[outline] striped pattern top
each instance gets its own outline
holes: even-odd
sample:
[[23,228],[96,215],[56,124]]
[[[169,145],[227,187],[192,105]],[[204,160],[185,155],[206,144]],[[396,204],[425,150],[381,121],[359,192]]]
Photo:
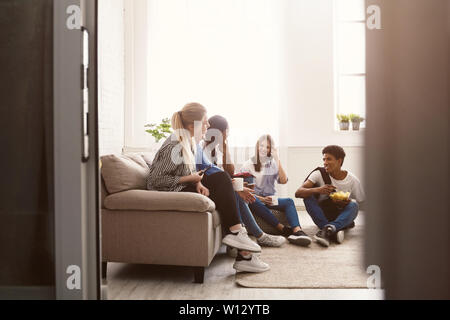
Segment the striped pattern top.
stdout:
[[189,185],[188,184],[179,182],[182,177],[191,174],[190,167],[182,163],[177,165],[172,159],[172,154],[175,152],[179,152],[178,156],[182,158],[182,152],[180,147],[179,151],[175,149],[179,143],[178,141],[172,141],[172,136],[170,136],[158,151],[150,167],[150,172],[147,181],[147,190],[166,191],[180,191]]

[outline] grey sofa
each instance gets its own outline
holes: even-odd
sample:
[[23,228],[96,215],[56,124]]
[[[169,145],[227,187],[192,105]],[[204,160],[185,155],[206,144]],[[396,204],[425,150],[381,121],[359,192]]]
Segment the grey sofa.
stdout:
[[175,265],[192,267],[194,272],[194,281],[201,284],[204,279],[204,270],[211,262],[221,245],[222,237],[222,229],[219,216],[215,209],[215,204],[208,198],[202,195],[193,193],[162,192],[146,190],[146,180],[148,173],[148,165],[141,155],[110,155],[101,157],[101,178],[102,182],[101,211],[102,273],[106,279],[107,262],[117,262],[139,264]]

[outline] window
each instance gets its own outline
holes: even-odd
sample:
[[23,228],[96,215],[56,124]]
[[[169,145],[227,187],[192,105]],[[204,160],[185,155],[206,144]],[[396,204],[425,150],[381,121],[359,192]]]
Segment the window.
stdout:
[[[365,0],[335,0],[335,85],[335,110],[336,114],[358,114],[365,118],[366,108],[366,77],[365,30],[366,26],[365,17]],[[336,127],[339,125],[336,119]],[[361,123],[362,128],[365,122]]]
[[269,133],[278,139],[278,102],[277,51],[279,47],[275,42],[279,39],[272,7],[276,2],[269,0],[149,0],[148,95],[148,103],[147,118],[148,122],[158,122],[179,110],[188,102],[199,102],[207,108],[209,116],[219,114],[227,118],[230,124],[230,141],[233,145],[246,146],[254,144],[260,134]]

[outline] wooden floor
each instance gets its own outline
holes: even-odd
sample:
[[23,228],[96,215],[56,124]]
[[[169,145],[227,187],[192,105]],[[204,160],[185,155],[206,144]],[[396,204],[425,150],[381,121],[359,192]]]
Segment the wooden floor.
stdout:
[[193,284],[193,272],[189,268],[170,266],[134,265],[115,263],[108,264],[107,290],[107,299],[134,300],[238,300],[244,299],[251,300],[299,300],[316,299],[320,300],[339,299],[383,299],[383,290],[355,289],[259,289],[238,287],[235,283],[235,271],[232,267],[234,259],[227,256],[223,247],[213,261],[210,267],[206,269],[204,284]]
[[[107,285],[102,288],[108,299],[133,300],[244,300],[305,300],[312,299],[319,300],[348,299],[384,299],[384,290],[362,289],[264,289],[239,287],[235,283],[235,271],[232,267],[234,259],[226,255],[225,247],[223,246],[210,265],[205,271],[204,284],[193,284],[193,272],[191,268],[172,266],[136,265],[117,263],[108,263]],[[300,209],[299,214],[300,221],[310,219],[306,212]],[[363,214],[359,214],[356,223],[364,223]]]

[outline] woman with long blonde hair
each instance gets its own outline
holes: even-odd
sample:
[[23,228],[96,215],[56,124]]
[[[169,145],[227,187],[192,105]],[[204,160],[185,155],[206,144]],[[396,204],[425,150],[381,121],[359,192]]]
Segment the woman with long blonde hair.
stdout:
[[257,272],[267,271],[270,267],[259,259],[257,255],[251,253],[261,252],[261,247],[249,238],[246,230],[241,221],[235,193],[231,180],[228,174],[216,167],[208,167],[208,170],[199,170],[201,163],[196,163],[196,156],[203,158],[198,144],[201,140],[209,126],[206,108],[198,103],[189,103],[172,116],[172,125],[174,132],[164,143],[156,155],[151,165],[147,185],[149,190],[185,192],[197,192],[212,199],[220,216],[222,225],[228,234],[221,241],[228,246],[238,249],[238,255],[233,267],[238,271]]

